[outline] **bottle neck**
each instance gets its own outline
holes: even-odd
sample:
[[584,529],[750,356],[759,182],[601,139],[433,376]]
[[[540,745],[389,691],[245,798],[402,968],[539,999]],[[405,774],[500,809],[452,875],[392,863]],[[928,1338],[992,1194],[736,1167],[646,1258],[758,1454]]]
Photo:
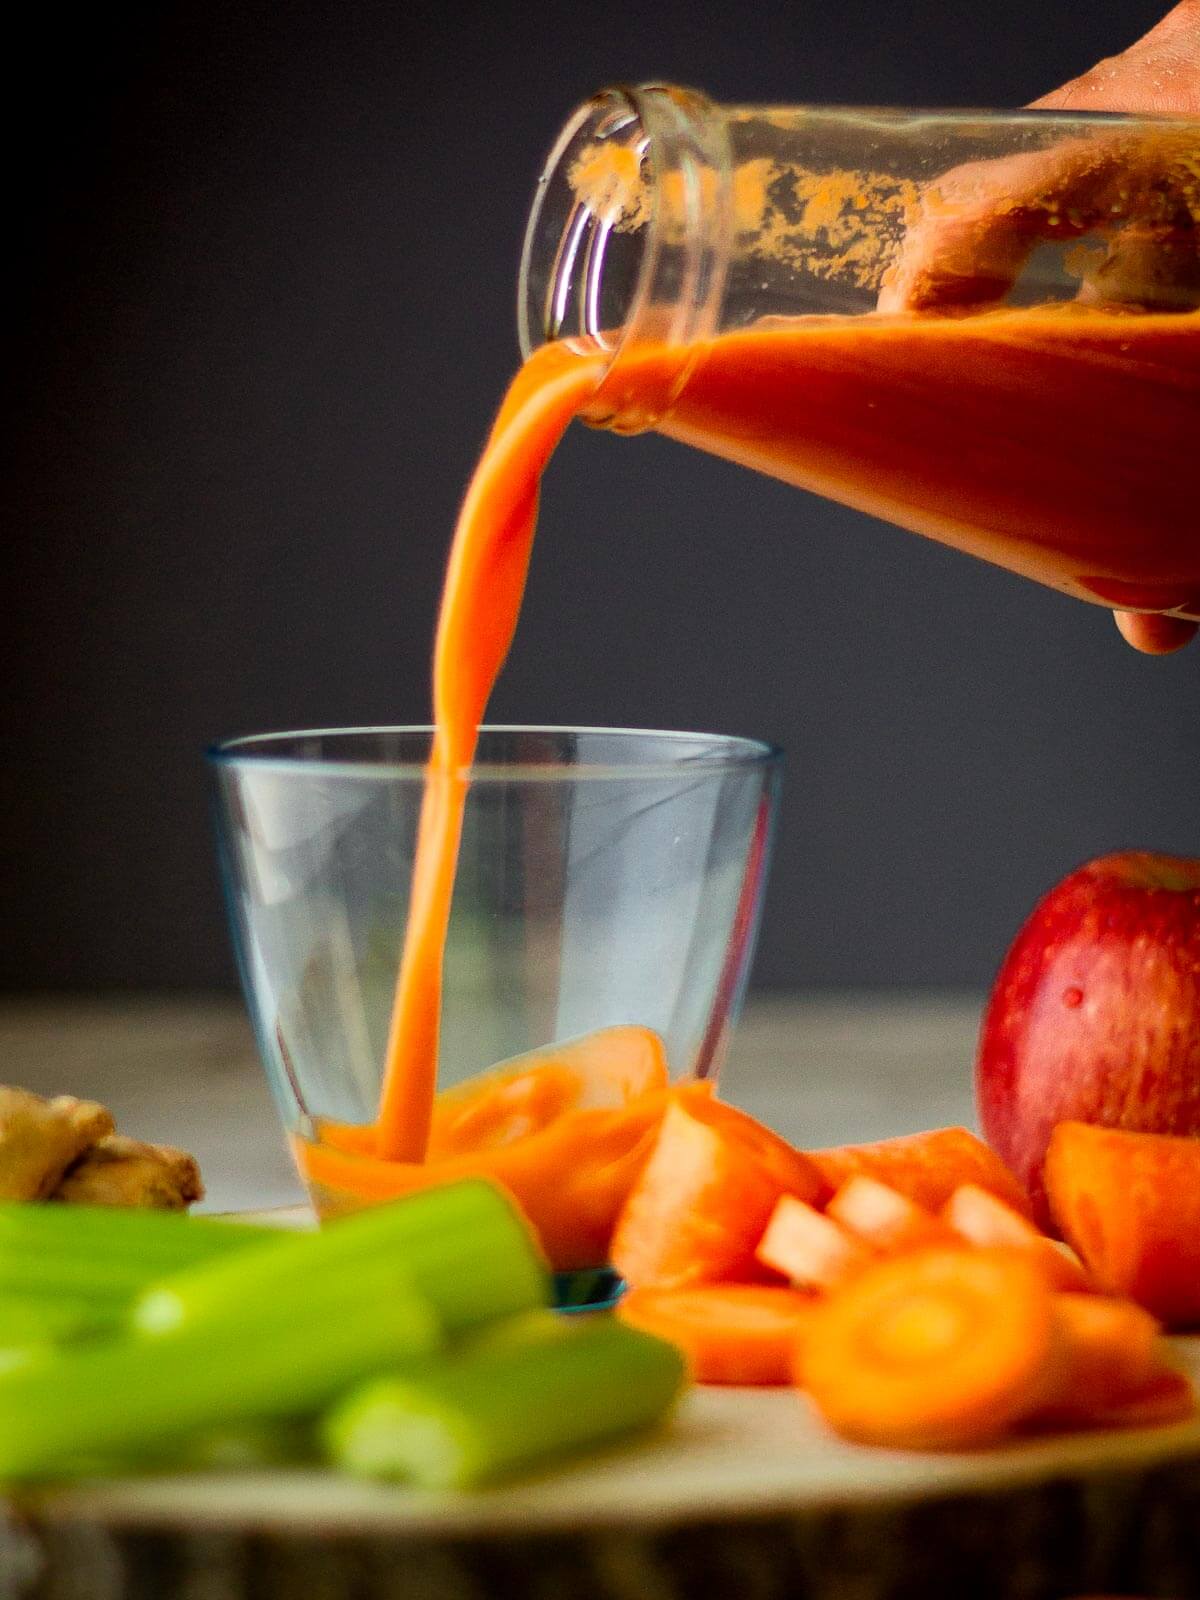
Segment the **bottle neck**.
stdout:
[[669,410],[718,322],[731,243],[731,161],[724,117],[703,95],[667,86],[607,90],[577,109],[563,131],[540,177],[526,232],[519,280],[518,319],[521,348],[526,357],[548,340],[566,341],[605,355],[605,379],[583,415],[590,423],[626,433],[652,428]]

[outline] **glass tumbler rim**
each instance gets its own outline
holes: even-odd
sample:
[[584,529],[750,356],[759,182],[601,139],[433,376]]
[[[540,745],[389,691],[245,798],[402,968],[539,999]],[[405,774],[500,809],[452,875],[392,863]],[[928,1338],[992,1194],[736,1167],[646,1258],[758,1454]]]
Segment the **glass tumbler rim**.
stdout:
[[[467,772],[472,784],[527,782],[567,783],[672,778],[684,772],[714,773],[729,770],[779,767],[783,759],[783,748],[771,742],[745,736],[683,730],[564,724],[486,723],[479,729],[481,737],[497,734],[594,737],[627,741],[634,750],[658,741],[696,747],[683,754],[641,759],[518,761],[477,760]],[[280,753],[275,747],[306,739],[430,739],[434,731],[432,724],[366,724],[299,728],[236,736],[215,741],[205,751],[207,761],[217,769],[242,767],[301,776],[423,782],[427,771],[425,759],[398,760],[390,756]]]

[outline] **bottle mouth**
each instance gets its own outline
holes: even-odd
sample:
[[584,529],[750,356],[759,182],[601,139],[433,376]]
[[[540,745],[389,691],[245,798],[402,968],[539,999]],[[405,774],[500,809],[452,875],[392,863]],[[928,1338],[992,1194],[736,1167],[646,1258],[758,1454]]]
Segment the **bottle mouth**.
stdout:
[[634,316],[647,271],[654,212],[654,168],[650,136],[637,91],[610,88],[579,107],[563,129],[540,175],[524,238],[518,289],[518,332],[523,358],[547,341],[580,339],[603,352],[615,353]]
[[669,85],[606,89],[577,109],[563,130],[540,177],[525,236],[519,280],[518,331],[525,359],[547,341],[569,341],[608,358],[600,388],[582,415],[590,424],[638,433],[662,419],[688,378],[703,339],[715,329],[728,260],[730,160],[724,124],[706,97]]

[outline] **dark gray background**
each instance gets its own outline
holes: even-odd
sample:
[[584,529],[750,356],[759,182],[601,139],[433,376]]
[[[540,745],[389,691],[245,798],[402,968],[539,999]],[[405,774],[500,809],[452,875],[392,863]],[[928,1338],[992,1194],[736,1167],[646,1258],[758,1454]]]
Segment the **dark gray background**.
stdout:
[[[2,984],[9,989],[219,985],[233,981],[210,854],[202,748],[213,735],[275,727],[426,718],[428,653],[442,563],[458,497],[516,354],[513,307],[519,234],[541,155],[575,100],[608,81],[669,78],[726,99],[1018,104],[1125,44],[1165,10],[1165,0],[795,4],[465,5],[329,0],[165,0],[71,20],[44,8],[29,55],[11,62],[35,104],[7,145],[12,257],[3,541],[6,650]],[[766,735],[788,748],[790,777],[756,979],[771,986],[983,985],[1036,893],[1085,856],[1127,844],[1200,852],[1198,653],[1149,662],[1122,647],[1109,618],[846,511],[657,439],[621,440],[574,429],[548,477],[527,612],[493,710],[496,719],[698,727]]]

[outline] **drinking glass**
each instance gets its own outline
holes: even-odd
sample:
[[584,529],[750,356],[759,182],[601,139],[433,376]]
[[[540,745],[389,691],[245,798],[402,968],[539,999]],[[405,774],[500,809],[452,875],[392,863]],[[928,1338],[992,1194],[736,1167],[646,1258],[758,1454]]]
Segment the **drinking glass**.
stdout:
[[[506,1058],[615,1024],[641,1024],[661,1035],[673,1077],[715,1078],[741,1001],[756,932],[780,770],[780,752],[754,740],[676,732],[498,726],[482,729],[468,796],[445,959],[438,1085],[452,1086]],[[287,1132],[302,1135],[322,1120],[369,1125],[379,1103],[388,1028],[406,921],[430,730],[419,726],[280,733],[232,740],[212,750],[223,877],[243,986],[266,1071]]]

